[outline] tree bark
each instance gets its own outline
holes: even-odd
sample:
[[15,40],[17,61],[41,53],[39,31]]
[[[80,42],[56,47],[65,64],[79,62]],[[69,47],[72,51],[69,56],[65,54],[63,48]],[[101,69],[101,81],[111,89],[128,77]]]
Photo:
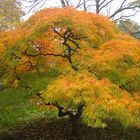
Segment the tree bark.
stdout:
[[78,131],[79,127],[78,129],[78,123],[79,117],[75,116],[71,116],[70,118],[71,126],[71,135],[70,140],[76,140],[77,138]]
[[77,112],[75,115],[73,114],[68,117],[70,117],[71,125],[72,125],[71,130],[71,136],[70,140],[76,140],[77,139],[78,129],[78,122],[82,114],[83,110],[84,104],[82,104],[78,107]]
[[60,1],[62,5],[62,7],[66,7],[66,4],[64,0],[60,0]]
[[[77,138],[77,136],[78,132],[77,134],[78,130],[78,122],[81,116],[82,116],[83,108],[85,105],[86,104],[81,103],[83,104],[80,104],[76,112],[71,110],[68,110],[64,108],[60,105],[59,106],[58,102],[57,102],[50,104],[51,103],[44,104],[47,105],[51,105],[55,106],[58,110],[58,116],[60,117],[69,116],[70,121],[71,125],[71,133],[70,140],[76,140]],[[41,96],[39,95],[38,95],[39,97]]]

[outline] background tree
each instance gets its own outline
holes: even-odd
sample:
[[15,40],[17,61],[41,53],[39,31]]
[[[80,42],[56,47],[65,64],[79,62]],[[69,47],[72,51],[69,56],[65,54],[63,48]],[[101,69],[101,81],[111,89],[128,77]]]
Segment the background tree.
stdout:
[[137,23],[131,20],[127,20],[129,19],[125,20],[120,20],[118,23],[119,28],[130,35],[131,35],[139,39],[140,39],[140,25]]
[[21,3],[19,1],[15,0],[0,0],[0,30],[8,30],[13,29],[20,23],[20,19],[23,14],[21,7]]
[[[138,11],[140,5],[138,0],[128,1],[130,0],[123,0],[118,2],[117,0],[75,0],[77,1],[69,0],[58,0],[58,6],[67,7],[71,6],[75,8],[83,9],[84,11],[88,11],[93,12],[97,14],[103,14],[107,16],[115,21],[120,19],[124,19],[129,18],[135,15]],[[45,0],[42,1],[38,0],[34,1],[34,0],[29,1],[27,0],[22,0],[24,1],[32,3],[29,7],[30,10],[27,12],[33,11],[31,10],[36,9],[35,6],[38,9],[43,6],[45,7],[49,1]],[[38,5],[40,6],[37,6]]]

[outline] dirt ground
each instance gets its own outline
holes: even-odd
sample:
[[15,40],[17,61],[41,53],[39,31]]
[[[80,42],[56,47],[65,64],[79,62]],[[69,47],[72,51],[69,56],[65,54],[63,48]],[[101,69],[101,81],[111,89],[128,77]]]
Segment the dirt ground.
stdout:
[[[6,132],[0,133],[0,140],[69,140],[70,132],[70,125],[69,121],[65,120],[58,120],[50,122],[44,119],[42,119],[27,125],[12,129]],[[124,134],[122,128],[120,127],[116,129],[109,128],[105,129],[94,129],[81,124],[79,126],[79,131],[77,135],[77,139],[75,140],[122,140],[123,137],[123,140],[140,140],[140,129],[132,129],[132,131],[128,130],[126,134],[126,131]]]

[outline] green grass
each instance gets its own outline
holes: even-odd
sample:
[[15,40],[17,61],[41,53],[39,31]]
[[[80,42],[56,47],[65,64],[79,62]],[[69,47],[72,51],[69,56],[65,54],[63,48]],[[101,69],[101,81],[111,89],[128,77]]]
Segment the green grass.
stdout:
[[[21,124],[27,123],[33,120],[38,118],[45,117],[45,116],[49,118],[54,116],[49,111],[49,110],[40,109],[40,107],[32,100],[35,96],[36,93],[41,91],[42,90],[47,87],[47,85],[59,75],[57,71],[53,70],[52,71],[48,71],[45,73],[30,73],[22,75],[20,75],[20,86],[17,88],[11,88],[13,87],[4,90],[0,92],[0,131],[2,131],[13,127]],[[26,88],[27,86],[31,88]]]
[[28,99],[26,95],[27,95],[26,91],[23,89],[16,89],[10,88],[0,93],[0,129],[5,129],[17,124],[18,124],[24,120],[25,118],[29,118],[31,117],[33,113],[37,111],[37,107],[31,103],[29,99]]

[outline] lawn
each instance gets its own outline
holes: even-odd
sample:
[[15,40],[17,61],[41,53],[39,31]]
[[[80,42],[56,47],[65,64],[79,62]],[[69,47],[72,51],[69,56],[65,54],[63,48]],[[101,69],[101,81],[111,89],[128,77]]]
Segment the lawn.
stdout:
[[56,71],[52,70],[53,71],[48,71],[45,73],[37,73],[39,74],[33,73],[29,73],[24,75],[20,75],[20,80],[21,78],[20,84],[21,86],[17,88],[12,88],[14,87],[8,88],[0,92],[0,132],[7,130],[20,125],[22,124],[23,126],[25,123],[27,124],[36,119],[47,117],[49,118],[51,115],[49,111],[43,108],[43,109],[40,107],[39,100],[36,96],[36,94],[46,87],[47,89],[47,86],[51,81],[56,78],[58,74]]

